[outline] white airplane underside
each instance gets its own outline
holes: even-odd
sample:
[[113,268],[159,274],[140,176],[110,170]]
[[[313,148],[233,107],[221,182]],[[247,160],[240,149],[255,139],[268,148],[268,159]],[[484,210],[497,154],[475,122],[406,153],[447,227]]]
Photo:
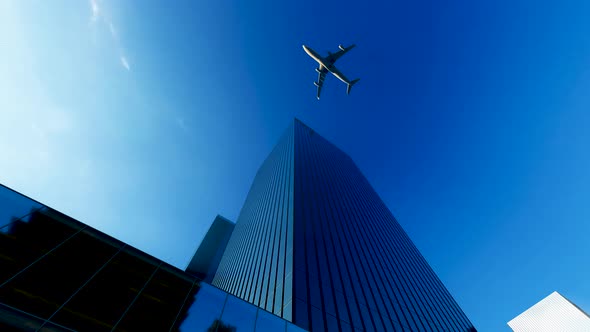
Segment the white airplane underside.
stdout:
[[318,62],[319,67],[315,69],[318,74],[318,80],[314,84],[317,88],[317,99],[320,99],[320,95],[326,73],[330,72],[336,77],[347,85],[347,94],[349,94],[352,86],[360,80],[358,79],[352,80],[352,81],[345,77],[334,65],[334,64],[339,58],[350,50],[356,46],[354,44],[346,48],[339,44],[339,51],[335,53],[328,52],[328,57],[322,57],[316,52],[312,49],[303,44],[303,48],[308,55]]

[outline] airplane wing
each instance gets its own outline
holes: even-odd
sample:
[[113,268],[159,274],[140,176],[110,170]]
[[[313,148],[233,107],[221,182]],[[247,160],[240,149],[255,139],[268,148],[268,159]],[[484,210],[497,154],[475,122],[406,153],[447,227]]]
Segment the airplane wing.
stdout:
[[321,66],[315,70],[318,72],[318,81],[313,83],[316,85],[317,89],[317,98],[319,101],[321,90],[325,79],[326,73],[329,71],[324,66],[320,65]]
[[330,54],[326,57],[326,61],[333,64],[337,60],[343,55],[355,47],[355,44],[354,44],[350,46],[346,48],[345,48],[341,45],[339,45],[339,51],[335,53],[328,53]]

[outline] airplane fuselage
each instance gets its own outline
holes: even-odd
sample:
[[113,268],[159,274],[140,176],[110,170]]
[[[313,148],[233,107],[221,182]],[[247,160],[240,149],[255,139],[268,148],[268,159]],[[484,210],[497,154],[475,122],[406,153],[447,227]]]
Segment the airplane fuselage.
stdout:
[[306,53],[312,58],[325,68],[336,77],[346,84],[350,84],[350,80],[345,77],[341,72],[337,70],[333,64],[333,62],[329,62],[321,56],[315,51],[309,47],[303,44],[303,48]]
[[320,65],[315,69],[318,74],[318,79],[314,84],[317,88],[317,93],[316,97],[319,99],[324,80],[327,73],[331,73],[332,74],[347,85],[347,94],[349,94],[351,88],[359,79],[352,80],[352,81],[347,78],[338,70],[334,64],[340,57],[356,46],[353,44],[348,47],[339,46],[339,51],[335,53],[328,52],[328,56],[323,57],[306,45],[301,45],[306,53]]
[[303,44],[304,51],[312,58],[323,66],[327,68],[330,66],[326,63],[325,62],[324,58],[319,55],[319,54],[309,47],[304,45]]

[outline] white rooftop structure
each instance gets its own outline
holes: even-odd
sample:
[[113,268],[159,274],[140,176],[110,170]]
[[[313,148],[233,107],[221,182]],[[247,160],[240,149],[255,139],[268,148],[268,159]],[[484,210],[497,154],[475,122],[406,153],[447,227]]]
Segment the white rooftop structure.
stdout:
[[565,298],[557,292],[554,292],[507,323],[516,332],[562,332],[590,332],[590,316],[574,304]]

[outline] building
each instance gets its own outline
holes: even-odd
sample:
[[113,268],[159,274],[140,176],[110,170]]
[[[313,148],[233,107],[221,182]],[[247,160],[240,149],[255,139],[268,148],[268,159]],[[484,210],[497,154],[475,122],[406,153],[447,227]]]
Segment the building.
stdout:
[[261,166],[251,187],[213,281],[213,285],[310,331],[350,331],[354,329],[370,331],[476,331],[468,319],[350,157],[298,120],[295,120]]
[[30,331],[56,332],[75,331],[155,331],[206,331],[210,332],[263,331],[304,332],[300,328],[274,315],[208,284],[200,278],[176,268],[103,233],[0,185],[0,332]]
[[220,261],[228,242],[234,227],[234,223],[223,217],[218,215],[213,222],[187,267],[185,271],[203,279],[205,281],[210,283],[216,272]]
[[554,332],[558,331],[579,332],[590,332],[590,316],[580,308],[557,292],[555,291],[537,303],[507,323],[514,332]]
[[0,185],[0,331],[204,331],[213,332],[236,331],[245,332],[274,331],[297,332],[306,331],[475,331],[473,326],[351,159],[344,153],[296,119],[259,169],[236,224],[218,215],[185,271],[176,268],[82,223]]

